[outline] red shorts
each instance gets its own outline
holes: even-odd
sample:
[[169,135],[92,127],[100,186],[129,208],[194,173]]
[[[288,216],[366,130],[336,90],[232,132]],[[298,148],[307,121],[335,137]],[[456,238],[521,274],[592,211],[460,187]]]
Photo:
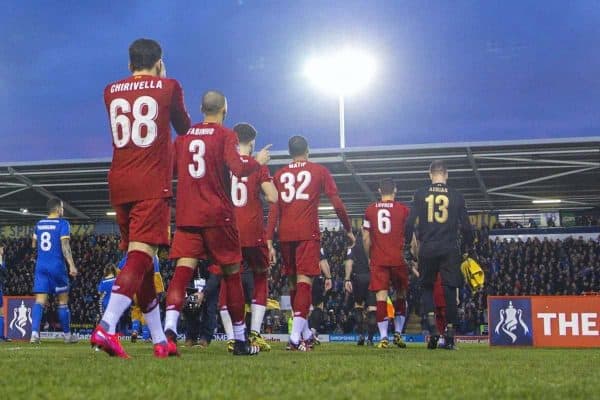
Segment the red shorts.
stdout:
[[259,272],[266,271],[269,266],[269,257],[268,248],[265,246],[258,246],[254,247],[242,247],[242,257],[245,262],[250,269],[254,272]]
[[406,290],[408,287],[408,268],[405,266],[370,266],[370,277],[369,291],[375,291],[388,290],[390,289],[390,285],[397,290]]
[[434,302],[435,306],[440,308],[444,308],[446,307],[446,303],[444,291],[442,284],[441,278],[441,274],[438,273],[436,281],[435,281],[433,290]]
[[320,275],[320,241],[316,240],[306,240],[308,241],[285,242],[280,242],[281,251],[283,262],[283,275],[297,275],[316,276]]
[[116,219],[120,229],[121,236],[120,249],[124,251],[128,248],[129,242],[140,242],[156,246],[165,245],[169,245],[169,238],[170,218],[171,214],[169,198],[162,198],[145,200],[113,206],[116,213]]
[[206,260],[210,260],[216,264],[223,265],[237,264],[241,262],[241,251],[237,227],[232,226],[224,226],[193,229],[188,229],[178,228],[175,233],[171,247],[170,256],[171,259],[185,258],[190,258]]

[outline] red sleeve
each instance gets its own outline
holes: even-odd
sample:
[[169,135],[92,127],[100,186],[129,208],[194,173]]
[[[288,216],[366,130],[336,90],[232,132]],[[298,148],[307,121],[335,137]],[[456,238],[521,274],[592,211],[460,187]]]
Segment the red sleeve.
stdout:
[[268,220],[266,230],[266,240],[273,240],[275,228],[278,226],[279,210],[278,202],[270,205],[268,216]]
[[262,165],[260,170],[259,177],[259,184],[261,184],[267,182],[272,182],[272,177],[270,176],[270,172],[267,166],[266,165]]
[[338,190],[334,180],[328,170],[323,167],[322,171],[324,182],[324,191],[330,200],[335,210],[338,217],[342,223],[346,231],[351,232],[351,222],[346,210],[345,206],[338,194]]
[[372,228],[372,223],[370,214],[371,206],[369,206],[365,211],[364,219],[363,224],[363,229],[364,229],[370,232]]
[[247,162],[243,162],[238,151],[238,145],[239,143],[237,137],[233,132],[225,131],[224,160],[230,171],[237,177],[244,177],[249,175],[260,168],[260,164],[255,160],[252,157],[248,158]]
[[173,81],[174,84],[171,102],[171,122],[174,128],[178,135],[184,135],[191,126],[191,120],[184,103],[183,91],[180,85],[177,81]]

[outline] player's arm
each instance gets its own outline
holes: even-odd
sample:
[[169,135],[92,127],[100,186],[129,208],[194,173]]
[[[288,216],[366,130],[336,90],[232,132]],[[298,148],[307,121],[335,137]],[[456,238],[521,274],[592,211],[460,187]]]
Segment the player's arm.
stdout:
[[345,261],[344,265],[345,271],[344,286],[345,290],[349,293],[352,293],[353,289],[351,279],[353,267],[354,262],[352,258],[347,258]]
[[418,208],[419,206],[417,193],[415,193],[413,197],[413,203],[405,224],[405,228],[404,232],[405,236],[404,249],[404,257],[407,265],[411,265],[416,259],[411,250],[411,243],[413,236],[415,232],[415,225],[418,213]]
[[63,256],[69,267],[69,274],[74,277],[77,276],[78,271],[73,260],[73,258],[70,243],[70,239],[67,235],[67,237],[62,236],[61,239],[61,244],[62,252]]
[[278,203],[271,203],[269,209],[267,226],[266,231],[266,238],[269,255],[270,264],[271,266],[275,265],[277,261],[276,256],[276,252],[273,245],[273,240],[275,229],[278,224],[279,214],[279,207]]
[[32,247],[34,250],[37,249],[37,235],[34,233],[32,236]]
[[321,271],[325,279],[325,291],[327,291],[331,290],[332,286],[332,282],[330,266],[327,260],[328,259],[322,259],[319,264]]
[[[416,237],[415,233],[414,235],[413,233],[411,242],[411,246],[410,248],[413,255],[415,255],[415,258],[419,258],[417,256],[419,253],[419,244],[416,238]],[[416,262],[413,262],[408,265],[410,269],[411,272],[418,278],[420,275],[418,270],[418,266]]]
[[336,184],[328,170],[323,167],[324,181],[324,192],[330,200],[340,221],[341,221],[346,233],[349,243],[350,248],[354,246],[356,239],[352,231],[351,222],[344,204],[339,196]]
[[170,112],[171,116],[171,123],[177,134],[181,135],[185,134],[191,125],[191,121],[190,116],[186,109],[184,101],[183,91],[179,83],[175,81],[171,102]]
[[259,169],[261,165],[266,165],[270,158],[269,149],[271,145],[267,146],[258,152],[255,159],[250,158],[244,162],[240,157],[238,150],[239,143],[235,134],[231,132],[228,132],[225,138],[225,142],[223,158],[227,166],[234,176],[241,177],[247,176]]
[[269,181],[270,182],[263,182],[261,185],[261,190],[262,190],[266,200],[270,203],[276,203],[278,200],[278,193],[273,182]]
[[463,254],[467,254],[472,251],[473,246],[475,237],[473,231],[468,215],[464,199],[461,194],[460,197],[459,220],[463,241]]

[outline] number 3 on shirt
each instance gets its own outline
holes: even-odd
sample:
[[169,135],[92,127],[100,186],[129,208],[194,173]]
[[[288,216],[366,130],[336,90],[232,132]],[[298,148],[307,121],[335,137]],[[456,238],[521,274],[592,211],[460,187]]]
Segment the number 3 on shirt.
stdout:
[[[448,218],[448,210],[449,200],[446,195],[435,195],[431,194],[425,198],[428,206],[428,222],[433,223],[435,218],[436,223],[445,223]],[[434,210],[436,205],[438,210]]]
[[[301,171],[296,175],[290,172],[283,173],[280,177],[280,182],[283,184],[285,191],[281,193],[281,197],[283,201],[287,203],[291,203],[294,199],[299,200],[309,200],[309,194],[303,193],[309,185],[312,178],[310,172],[306,171]],[[295,182],[301,183],[297,190],[295,187]]]
[[189,144],[189,152],[192,153],[192,158],[193,162],[188,165],[188,171],[191,177],[197,179],[202,178],[205,174],[206,170],[206,166],[205,162],[204,157],[206,151],[205,144],[201,139],[194,139]]
[[[131,139],[136,146],[141,147],[149,147],[153,143],[157,136],[157,126],[155,120],[158,114],[158,105],[155,99],[149,96],[141,96],[134,101],[133,106],[126,99],[120,98],[114,99],[110,105],[110,119],[114,145],[118,148],[122,148],[126,146]],[[132,126],[129,118],[126,114],[132,112],[133,120]],[[146,128],[146,135],[142,137],[141,129],[144,125]],[[119,128],[120,127],[121,135],[119,138]]]

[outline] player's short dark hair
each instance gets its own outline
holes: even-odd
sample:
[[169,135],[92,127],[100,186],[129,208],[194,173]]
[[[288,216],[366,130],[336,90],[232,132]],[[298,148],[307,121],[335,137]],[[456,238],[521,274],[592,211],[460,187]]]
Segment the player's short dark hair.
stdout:
[[308,142],[303,136],[298,135],[292,136],[289,140],[288,144],[289,152],[290,156],[295,157],[303,155],[308,152]]
[[47,209],[48,212],[52,212],[56,210],[62,205],[62,201],[60,199],[56,198],[51,198],[47,201],[46,205]]
[[395,189],[396,189],[396,186],[394,182],[391,178],[384,178],[380,180],[379,186],[379,190],[380,190],[382,195],[388,195],[393,194]]
[[116,275],[117,273],[117,269],[114,263],[109,263],[105,266],[104,271],[104,276],[106,276],[110,274]]
[[255,139],[257,135],[257,131],[251,124],[247,123],[237,123],[233,128],[238,137],[239,142],[243,144],[249,143]]
[[442,160],[434,160],[430,165],[429,172],[432,174],[446,174],[447,172],[447,168],[446,163]]
[[202,102],[201,109],[202,113],[206,115],[213,115],[217,114],[220,110],[224,108],[226,103],[226,98],[224,94],[219,91],[214,90],[210,90],[205,92],[202,98]]
[[134,41],[129,48],[129,56],[131,68],[132,71],[138,71],[152,68],[162,57],[162,50],[159,43],[151,39],[140,38]]

